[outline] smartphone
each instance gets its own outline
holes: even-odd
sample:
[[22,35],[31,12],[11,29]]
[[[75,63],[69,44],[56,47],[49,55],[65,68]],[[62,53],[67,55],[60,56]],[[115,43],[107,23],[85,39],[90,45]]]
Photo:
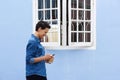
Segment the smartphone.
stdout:
[[55,54],[52,54],[52,56],[55,56]]

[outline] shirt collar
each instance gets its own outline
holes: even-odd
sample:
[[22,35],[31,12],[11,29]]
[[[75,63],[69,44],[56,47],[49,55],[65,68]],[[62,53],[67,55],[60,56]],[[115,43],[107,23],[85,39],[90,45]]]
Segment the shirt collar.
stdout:
[[37,42],[41,42],[41,40],[33,34],[31,35]]

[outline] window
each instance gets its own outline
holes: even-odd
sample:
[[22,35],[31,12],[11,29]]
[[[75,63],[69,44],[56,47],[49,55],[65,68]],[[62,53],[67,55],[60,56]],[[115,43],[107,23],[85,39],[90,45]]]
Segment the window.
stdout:
[[96,19],[95,10],[95,0],[33,0],[33,26],[35,26],[35,25],[39,20],[43,20],[48,22],[51,26],[51,28],[46,36],[42,39],[42,43],[46,48],[61,49],[78,49],[76,48],[81,49],[79,48],[89,49],[94,48],[95,50],[96,44],[96,34],[95,23],[96,25],[95,17]]

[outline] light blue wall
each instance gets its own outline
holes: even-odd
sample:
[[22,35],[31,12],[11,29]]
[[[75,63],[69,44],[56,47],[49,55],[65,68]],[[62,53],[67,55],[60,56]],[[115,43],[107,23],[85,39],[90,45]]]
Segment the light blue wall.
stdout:
[[[120,0],[97,0],[97,49],[95,50],[57,50],[53,51],[51,50],[47,50],[47,52],[54,53],[56,54],[54,63],[50,65],[48,63],[47,66],[48,80],[120,80],[120,34],[120,8],[120,4],[119,6]],[[0,80],[25,80],[25,47],[28,39],[32,31],[32,1],[30,0],[1,0],[0,3]]]

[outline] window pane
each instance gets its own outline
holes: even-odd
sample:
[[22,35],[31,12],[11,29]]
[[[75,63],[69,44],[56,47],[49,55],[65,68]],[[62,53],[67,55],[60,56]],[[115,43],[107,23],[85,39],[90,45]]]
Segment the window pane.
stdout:
[[71,25],[71,31],[77,31],[77,22],[72,22]]
[[91,12],[90,11],[86,11],[85,14],[85,20],[91,20]]
[[51,24],[51,21],[45,21],[50,24]]
[[50,10],[46,10],[45,13],[45,19],[48,20],[50,19]]
[[50,8],[50,0],[45,0],[45,8]]
[[58,24],[57,21],[52,21],[52,24]]
[[39,20],[43,20],[44,14],[43,16],[43,11],[39,11],[38,14],[38,18]]
[[41,42],[48,42],[48,35],[46,35],[42,40],[41,38]]
[[38,9],[43,9],[43,0],[38,0]]
[[79,10],[78,15],[78,19],[80,20],[84,20],[84,11],[83,10]]
[[85,7],[86,5],[86,9],[90,9],[91,7],[91,0],[85,0],[85,5],[86,3]]
[[57,0],[52,0],[52,8],[57,8]]
[[54,32],[50,32],[46,35],[48,35],[48,42],[57,42],[58,40],[58,32],[52,31]]
[[78,42],[84,42],[84,33],[79,33],[78,36]]
[[90,22],[86,22],[85,25],[85,31],[91,31],[91,23]]
[[79,22],[78,25],[78,30],[80,31],[84,31],[84,22]]
[[40,40],[43,42],[58,42],[58,34],[57,29],[59,28],[52,28],[52,31],[48,32],[44,38]]
[[52,19],[58,19],[58,14],[57,10],[52,10]]
[[71,34],[71,42],[77,42],[77,33],[73,32]]
[[91,34],[89,33],[85,33],[85,42],[90,42],[91,40]]
[[71,19],[77,19],[77,10],[72,10],[71,15]]
[[84,8],[84,0],[78,0],[79,2],[78,6],[79,5],[78,7],[80,8]]
[[71,8],[77,8],[77,0],[71,0]]

